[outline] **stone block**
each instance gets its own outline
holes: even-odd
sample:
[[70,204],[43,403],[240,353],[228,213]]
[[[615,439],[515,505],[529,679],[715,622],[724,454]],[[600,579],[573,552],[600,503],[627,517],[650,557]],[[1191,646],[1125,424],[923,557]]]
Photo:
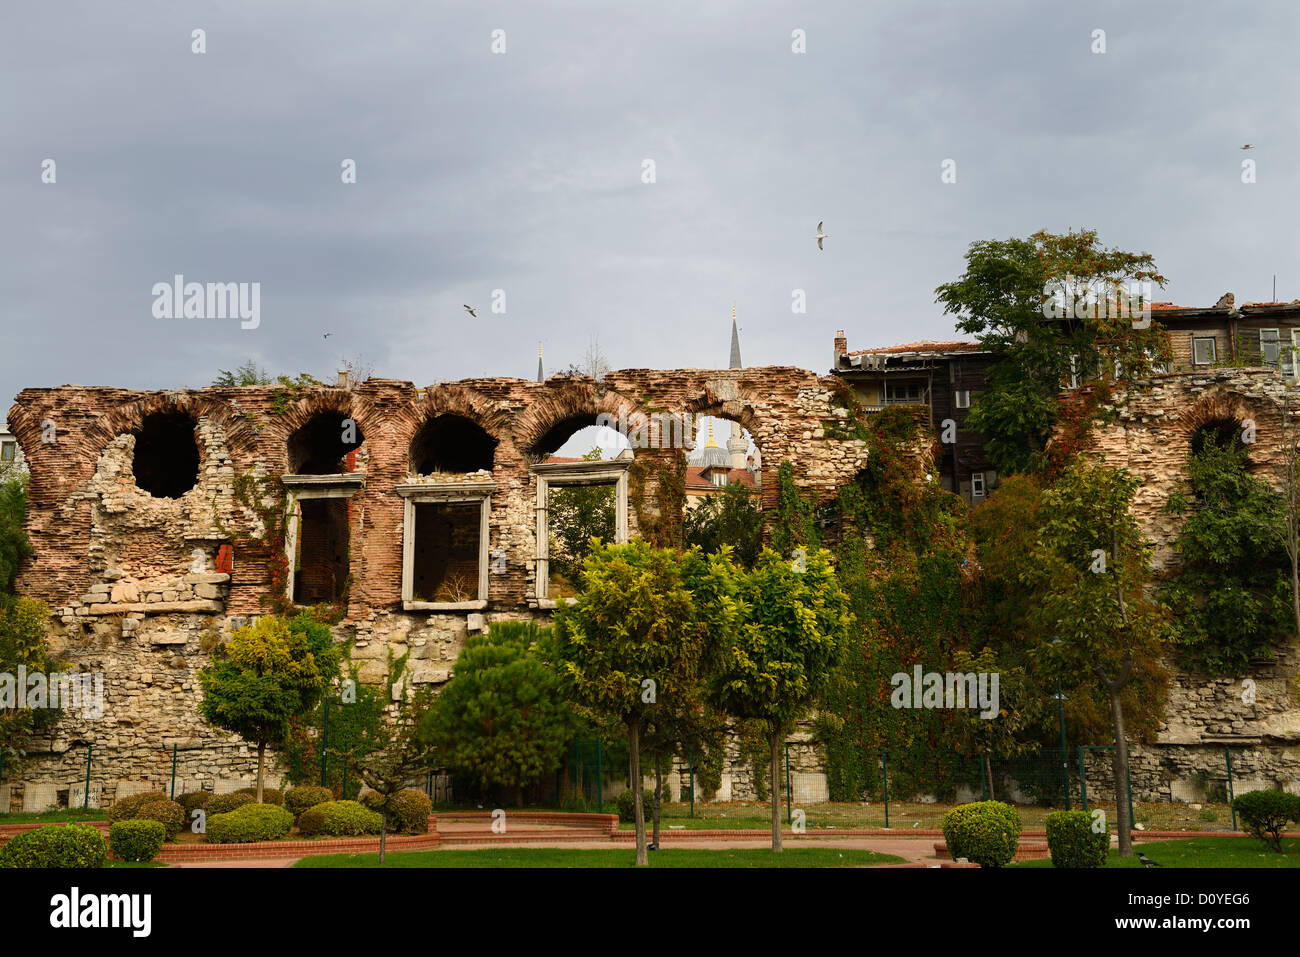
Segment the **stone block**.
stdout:
[[31,813],[44,811],[51,807],[57,806],[58,798],[58,785],[54,783],[29,781],[24,783],[23,794],[23,812]]

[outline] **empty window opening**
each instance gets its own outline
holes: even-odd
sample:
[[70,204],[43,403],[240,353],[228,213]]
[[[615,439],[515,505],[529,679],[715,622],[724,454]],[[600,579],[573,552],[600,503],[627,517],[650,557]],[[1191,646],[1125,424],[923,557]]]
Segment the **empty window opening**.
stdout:
[[449,603],[479,600],[480,566],[481,504],[474,502],[458,503],[415,503],[412,597],[415,601]]
[[617,541],[617,485],[612,482],[608,484],[551,486],[547,490],[546,522],[548,535],[549,573],[547,598],[570,598],[577,594],[579,578],[583,563],[591,551],[591,538],[596,537],[608,545]]
[[[585,415],[568,419],[556,424],[540,439],[531,448],[536,461],[555,463],[574,463],[585,460],[612,461],[633,447],[629,437],[615,428],[595,424],[595,417]],[[627,432],[635,431],[630,423]]]
[[427,475],[439,473],[467,473],[483,470],[492,471],[494,464],[494,454],[497,443],[485,430],[469,419],[455,415],[442,415],[428,422],[420,429],[412,443],[410,455],[410,466],[413,474]]
[[182,496],[197,484],[200,457],[195,435],[195,421],[187,415],[180,413],[155,413],[146,417],[137,434],[133,460],[133,469],[137,487],[155,497],[176,499]]
[[1215,338],[1195,338],[1193,342],[1193,365],[1213,365],[1217,359],[1217,346]]
[[296,604],[305,605],[336,601],[342,597],[349,570],[349,502],[343,498],[310,498],[299,500],[295,555],[293,599]]
[[341,413],[322,413],[315,416],[293,434],[288,443],[290,474],[313,475],[343,474],[352,470],[348,457],[360,447],[364,439],[359,423]]
[[1245,445],[1243,441],[1243,425],[1231,419],[1219,419],[1205,424],[1198,428],[1192,436],[1190,445],[1193,456],[1200,456],[1209,444],[1222,449],[1236,450],[1240,453],[1245,451]]

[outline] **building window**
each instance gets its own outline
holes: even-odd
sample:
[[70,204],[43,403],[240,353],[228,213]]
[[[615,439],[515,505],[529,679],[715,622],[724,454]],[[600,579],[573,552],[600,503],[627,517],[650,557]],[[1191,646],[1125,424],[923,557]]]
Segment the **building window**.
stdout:
[[715,471],[712,476],[714,485],[721,487],[725,487],[727,485],[728,479],[727,473],[722,471]]
[[1213,337],[1195,338],[1193,344],[1193,365],[1212,365],[1217,359],[1216,341]]
[[617,460],[533,465],[531,470],[537,483],[536,515],[536,597],[540,607],[553,607],[557,597],[571,597],[576,588],[576,576],[592,535],[619,544],[628,541],[628,470],[633,460],[629,451]]
[[453,483],[397,485],[396,490],[404,499],[402,601],[405,610],[472,610],[486,607],[488,597],[490,497],[497,487],[493,482]]
[[970,406],[970,390],[957,390],[955,393],[955,407],[961,409],[968,409]]
[[0,462],[7,463],[13,463],[16,459],[17,444],[16,441],[0,441]]
[[1279,367],[1280,348],[1279,329],[1259,329],[1259,350],[1262,364],[1275,368]]
[[1080,364],[1079,357],[1072,355],[1070,358],[1070,369],[1068,381],[1068,389],[1078,389],[1082,383],[1082,376],[1080,370]]
[[288,493],[289,519],[285,543],[288,565],[288,595],[295,604],[306,605],[336,601],[343,597],[350,569],[350,499],[363,484],[364,478],[361,474],[343,475],[286,475],[281,477]]
[[1300,364],[1295,361],[1298,350],[1297,345],[1297,334],[1300,329],[1290,329],[1290,340],[1285,347],[1280,349],[1279,366],[1281,372],[1285,377],[1296,378]]
[[920,383],[891,383],[886,383],[886,404],[921,404],[923,388]]
[[985,478],[984,473],[976,473],[971,474],[971,493],[972,501],[975,502],[982,500],[985,496]]

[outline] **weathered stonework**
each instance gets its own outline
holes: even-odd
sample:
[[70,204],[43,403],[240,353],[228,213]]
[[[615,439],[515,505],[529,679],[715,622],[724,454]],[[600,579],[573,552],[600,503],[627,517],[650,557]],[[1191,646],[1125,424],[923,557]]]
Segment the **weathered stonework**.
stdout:
[[[92,803],[169,785],[176,745],[176,792],[203,787],[225,792],[252,783],[256,753],[199,719],[197,672],[234,628],[265,610],[260,601],[272,584],[272,568],[247,542],[266,533],[258,516],[236,500],[236,476],[251,474],[275,479],[290,472],[290,439],[318,415],[330,413],[353,419],[365,440],[349,459],[352,476],[361,480],[348,505],[350,588],[336,638],[349,641],[363,681],[381,683],[390,658],[409,653],[409,684],[445,683],[468,634],[498,620],[548,618],[548,603],[536,598],[536,480],[530,469],[578,427],[593,424],[599,414],[682,413],[729,417],[748,429],[770,469],[788,458],[800,485],[825,501],[863,469],[867,452],[861,440],[827,437],[825,425],[845,423],[848,414],[836,405],[833,380],[791,367],[611,372],[602,382],[557,376],[542,384],[513,378],[463,380],[418,389],[411,383],[376,378],[354,387],[222,387],[160,393],[70,386],[23,391],[7,420],[27,453],[31,475],[28,528],[36,553],[19,576],[19,592],[45,601],[54,612],[53,648],[78,670],[104,673],[105,712],[97,721],[66,713],[55,732],[31,757],[23,786],[11,788],[11,800],[32,807],[83,799],[89,755]],[[493,481],[487,534],[495,555],[485,606],[470,610],[405,611],[402,600],[404,502],[395,487],[432,481],[411,473],[412,445],[422,425],[447,413],[479,425],[496,442],[492,471],[437,476],[438,483]],[[176,413],[193,419],[199,455],[197,483],[177,498],[155,497],[139,487],[132,467],[136,441],[147,416]],[[682,448],[645,448],[635,458],[665,465],[686,454]],[[776,505],[777,483],[764,482],[764,507]],[[650,471],[644,501],[654,501],[657,480]],[[55,442],[41,442],[46,420],[55,425]],[[637,534],[635,510],[629,508],[629,535]],[[234,567],[220,569],[223,554]]]

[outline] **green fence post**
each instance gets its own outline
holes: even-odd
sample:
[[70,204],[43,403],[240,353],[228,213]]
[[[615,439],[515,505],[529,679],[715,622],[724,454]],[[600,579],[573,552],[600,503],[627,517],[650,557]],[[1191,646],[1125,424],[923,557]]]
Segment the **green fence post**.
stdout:
[[882,774],[884,796],[885,816],[885,829],[889,829],[889,806],[888,783],[888,753],[887,748],[882,750],[883,769]]
[[691,780],[690,791],[691,796],[690,805],[690,816],[693,820],[694,801],[696,782],[695,770],[693,756],[693,747],[688,750],[688,759],[690,770],[690,776]]
[[597,793],[598,813],[603,813],[603,760],[602,743],[599,739],[597,742]]
[[171,781],[171,792],[170,797],[174,802],[175,796],[175,785],[177,758],[177,743],[174,741],[173,748],[173,753]]
[[791,824],[791,814],[790,801],[791,797],[790,790],[790,775],[789,754],[790,742],[783,742],[784,752],[785,776],[785,791],[787,807],[787,825]]
[[83,804],[83,810],[88,809],[89,794],[91,774],[91,758],[93,749],[93,745],[88,743],[85,792]]
[[350,743],[345,749],[342,785],[342,791],[343,799],[347,801],[348,773],[349,769]]
[[1136,822],[1134,814],[1132,797],[1131,776],[1131,752],[1130,754],[1130,760],[1126,765],[1126,783],[1128,795],[1128,802],[1130,822],[1130,831],[1132,831]]
[[1065,810],[1070,811],[1070,796],[1068,776],[1069,772],[1068,765],[1068,748],[1065,727],[1063,704],[1065,699],[1062,690],[1059,678],[1057,694],[1059,725],[1061,739],[1062,757],[1062,766],[1064,782],[1065,802]]
[[1080,776],[1081,792],[1081,802],[1082,808],[1086,813],[1088,810],[1088,806],[1086,790],[1086,779],[1085,746],[1078,746],[1078,759]]
[[321,766],[321,786],[326,787],[327,770],[328,726],[329,698],[326,697],[323,703],[324,711],[322,741],[320,754]]
[[1225,745],[1224,748],[1228,777],[1228,801],[1232,817],[1232,825],[1234,833],[1237,829],[1237,822],[1234,803],[1233,773],[1232,768],[1231,756],[1229,747]]

